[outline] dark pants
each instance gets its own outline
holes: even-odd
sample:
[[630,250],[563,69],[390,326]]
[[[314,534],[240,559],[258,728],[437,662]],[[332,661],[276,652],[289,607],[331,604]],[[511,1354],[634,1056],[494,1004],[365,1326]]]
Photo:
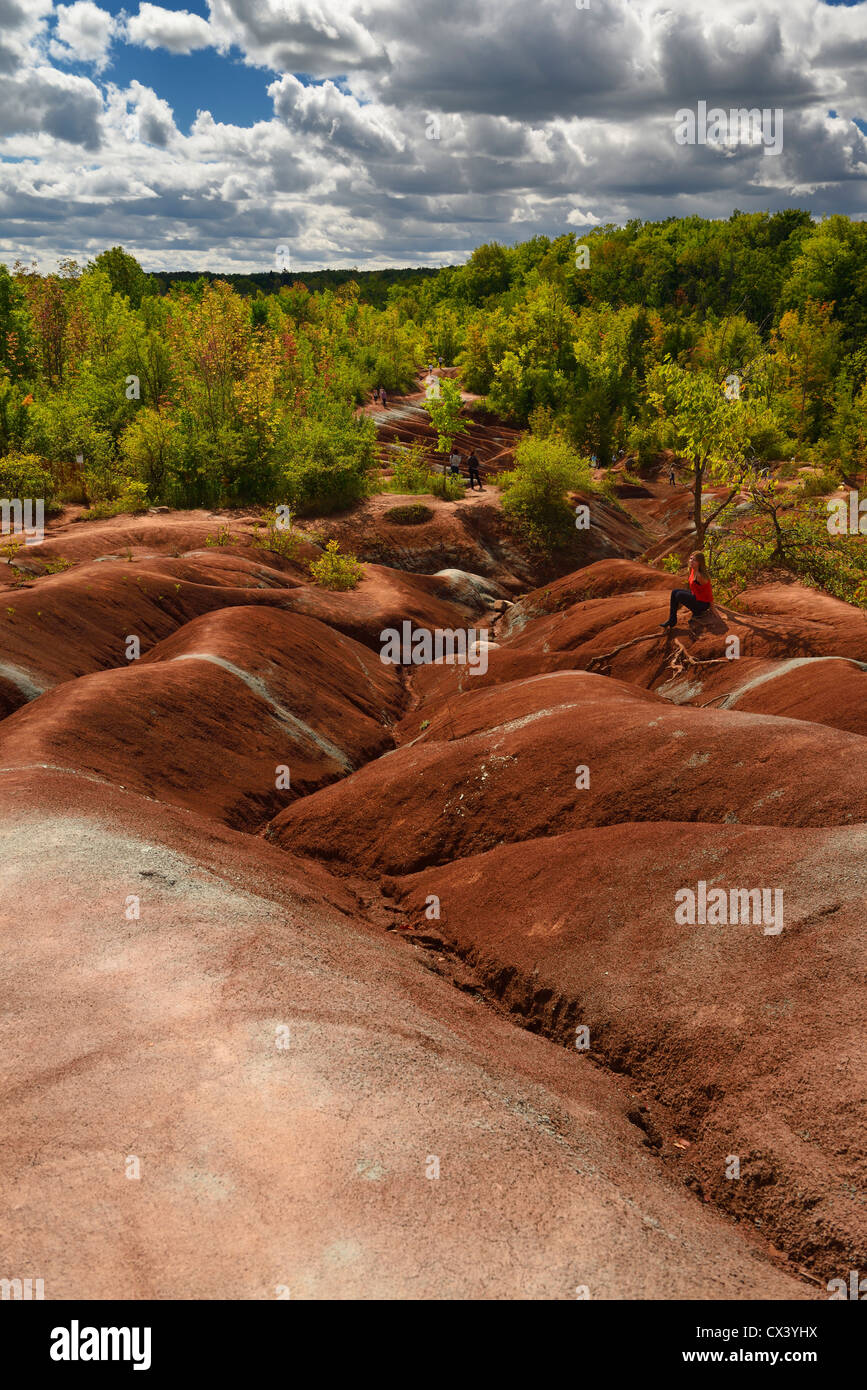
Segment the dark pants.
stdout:
[[473,490],[477,483],[480,490],[483,490],[479,472],[476,467],[471,466],[469,469],[469,485]]
[[678,608],[685,605],[696,617],[708,612],[711,604],[697,600],[690,590],[676,589],[671,592],[669,621],[673,626],[676,621]]

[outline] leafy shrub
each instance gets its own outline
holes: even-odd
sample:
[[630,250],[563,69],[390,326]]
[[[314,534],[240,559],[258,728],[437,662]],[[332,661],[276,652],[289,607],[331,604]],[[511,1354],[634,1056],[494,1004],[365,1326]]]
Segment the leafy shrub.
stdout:
[[[116,465],[114,440],[109,432],[101,427],[90,418],[84,405],[60,394],[35,403],[30,409],[30,445],[45,460],[49,460],[53,476],[60,476],[62,482],[70,481],[73,475],[79,484],[83,475],[84,488],[88,501],[114,500],[118,495],[124,480],[124,472]],[[77,465],[78,454],[83,458],[83,465]]]
[[840,484],[839,476],[834,472],[828,471],[805,475],[802,484],[802,492],[805,497],[818,497],[836,491]]
[[387,490],[402,493],[421,493],[429,490],[427,485],[431,475],[426,459],[426,450],[424,446],[414,442],[393,460],[393,477],[387,485]]
[[299,512],[326,512],[346,509],[367,495],[371,486],[370,474],[375,462],[376,428],[372,421],[333,414],[326,418],[306,417],[296,422],[282,444],[283,458],[281,465],[282,493]]
[[293,515],[291,509],[284,520],[276,511],[268,515],[264,523],[259,524],[253,536],[253,544],[269,551],[290,559],[295,558],[300,547],[308,538],[293,527]]
[[386,519],[399,525],[418,525],[429,521],[434,515],[432,509],[419,503],[393,507],[385,513]]
[[50,472],[39,457],[34,454],[10,453],[0,458],[0,497],[8,499],[29,499],[34,500],[43,499],[46,510],[50,510],[54,502],[55,494],[54,481]]
[[432,471],[427,463],[425,446],[413,443],[402,455],[397,457],[393,465],[393,476],[384,486],[383,491],[401,494],[435,495],[446,500],[461,500],[465,494],[465,487],[462,479]]
[[500,476],[499,485],[503,491],[503,510],[530,544],[543,550],[565,545],[573,529],[573,516],[566,499],[567,492],[593,490],[591,465],[587,459],[579,458],[562,438],[554,435],[543,438],[528,435],[517,445],[515,469]]
[[106,500],[95,502],[82,514],[79,520],[100,520],[123,514],[136,514],[146,511],[149,504],[145,485],[135,480],[126,479],[122,485],[123,489],[118,497],[114,501]]
[[216,536],[207,535],[205,539],[205,545],[210,548],[215,547],[222,547],[230,544],[232,539],[228,523],[219,528]]
[[363,575],[363,567],[354,555],[340,555],[337,539],[331,539],[326,546],[325,553],[318,559],[310,562],[309,567],[315,582],[325,588],[342,591],[354,589]]
[[859,536],[831,536],[827,530],[828,513],[823,505],[799,506],[794,499],[775,506],[775,512],[752,517],[731,534],[709,537],[709,563],[714,573],[715,593],[724,602],[729,602],[741,592],[770,571],[785,570],[808,585],[822,590],[848,603],[867,608],[867,538]]
[[177,484],[182,451],[176,422],[165,412],[160,412],[144,406],[123,433],[120,443],[121,455],[130,473],[140,481],[146,494],[156,503],[161,503]]

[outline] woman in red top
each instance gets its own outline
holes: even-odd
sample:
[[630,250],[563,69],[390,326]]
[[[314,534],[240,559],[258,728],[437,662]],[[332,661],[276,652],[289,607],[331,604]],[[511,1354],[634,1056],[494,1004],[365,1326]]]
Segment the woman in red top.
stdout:
[[671,592],[669,619],[660,625],[664,628],[672,628],[676,627],[677,613],[680,606],[686,606],[696,617],[706,613],[712,605],[713,599],[710,577],[707,568],[704,553],[699,550],[690,554],[689,590],[677,589]]

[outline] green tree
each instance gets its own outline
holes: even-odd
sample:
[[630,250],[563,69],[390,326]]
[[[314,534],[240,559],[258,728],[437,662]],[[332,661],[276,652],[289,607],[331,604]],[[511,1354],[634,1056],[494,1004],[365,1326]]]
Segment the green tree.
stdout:
[[105,272],[114,293],[126,297],[132,309],[138,309],[146,295],[153,292],[149,276],[145,273],[137,260],[120,246],[116,246],[101,253],[88,266]]
[[[737,495],[750,470],[747,460],[751,445],[750,425],[757,412],[749,410],[743,398],[728,399],[720,382],[706,372],[689,372],[668,359],[653,370],[648,387],[648,402],[669,425],[671,442],[676,451],[693,469],[693,518],[697,547],[701,548],[706,531]],[[708,483],[722,483],[729,488],[727,496],[703,516],[702,498]]]

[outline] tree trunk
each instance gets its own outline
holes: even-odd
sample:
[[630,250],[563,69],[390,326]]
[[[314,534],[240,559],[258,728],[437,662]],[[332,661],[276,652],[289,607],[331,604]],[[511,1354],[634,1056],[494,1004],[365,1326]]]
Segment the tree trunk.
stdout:
[[695,546],[697,550],[702,549],[704,541],[704,527],[702,519],[703,468],[696,464],[694,468],[693,499],[693,514],[696,537]]

